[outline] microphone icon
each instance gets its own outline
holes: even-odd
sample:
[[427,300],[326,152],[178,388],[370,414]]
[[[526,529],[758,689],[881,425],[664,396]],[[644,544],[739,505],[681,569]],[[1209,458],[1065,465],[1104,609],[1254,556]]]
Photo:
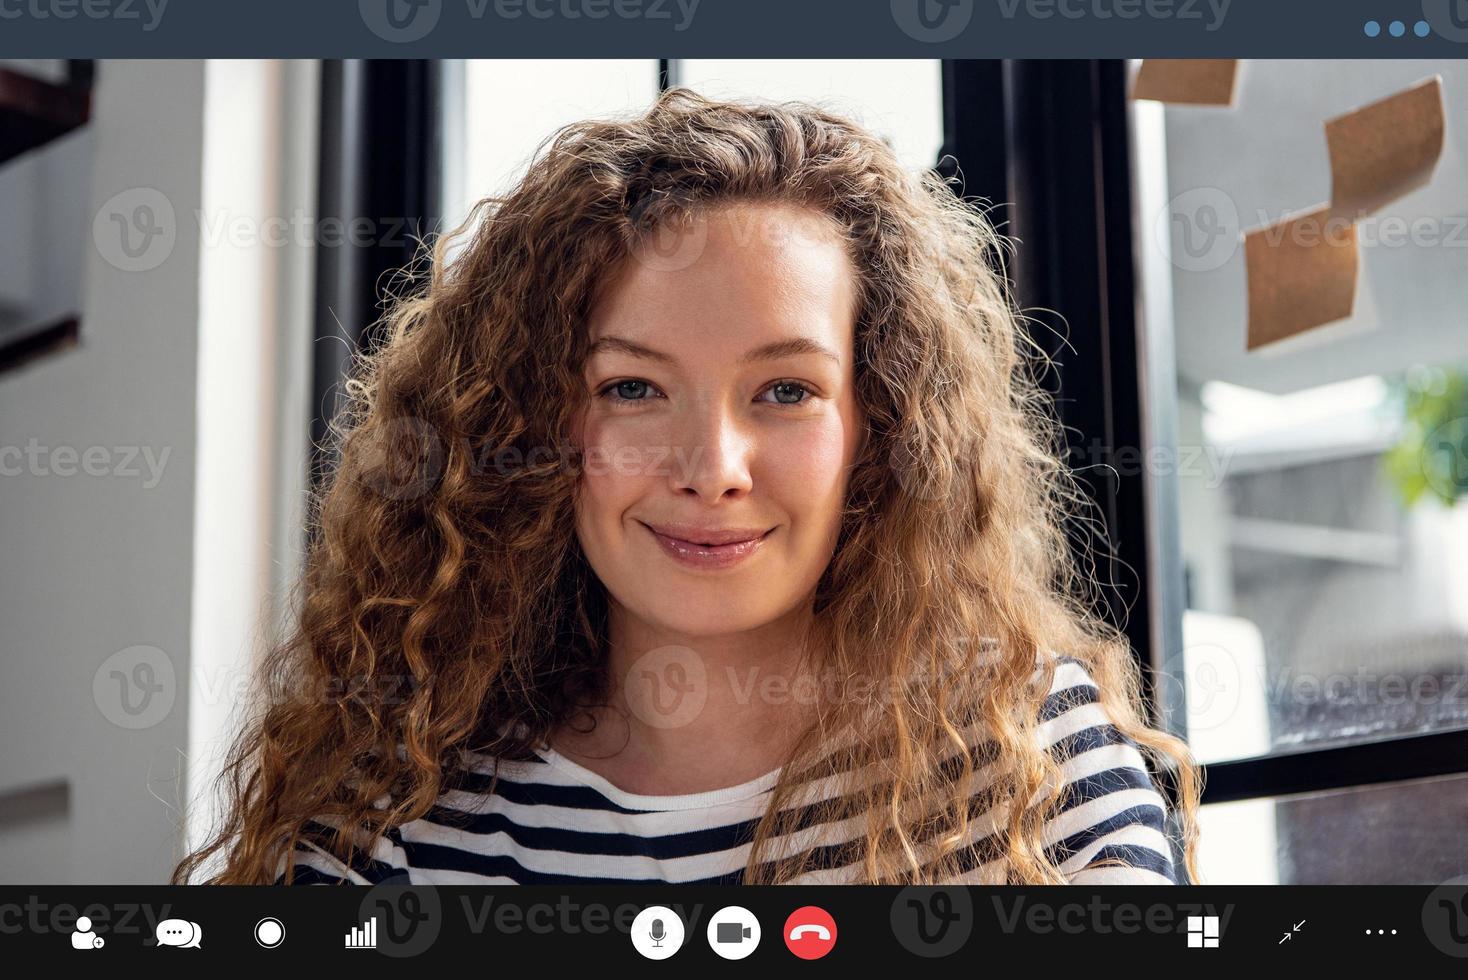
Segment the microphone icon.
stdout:
[[654,905],[643,908],[633,920],[625,933],[638,953],[649,959],[662,960],[673,956],[681,949],[685,941],[685,923],[677,910],[666,906]]

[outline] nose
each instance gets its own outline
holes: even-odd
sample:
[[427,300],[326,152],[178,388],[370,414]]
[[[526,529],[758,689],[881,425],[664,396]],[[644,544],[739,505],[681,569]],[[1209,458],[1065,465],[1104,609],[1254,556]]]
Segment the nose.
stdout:
[[737,415],[726,406],[701,400],[680,424],[681,435],[675,447],[675,465],[672,470],[673,490],[680,494],[696,494],[712,504],[725,496],[739,496],[748,493],[752,486],[751,459],[754,449],[750,433],[745,429]]

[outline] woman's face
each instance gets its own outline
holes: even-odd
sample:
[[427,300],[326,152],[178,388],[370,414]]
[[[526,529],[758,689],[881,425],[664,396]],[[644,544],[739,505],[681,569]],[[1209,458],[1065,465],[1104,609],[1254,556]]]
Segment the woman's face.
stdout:
[[789,205],[739,203],[704,212],[676,238],[673,252],[645,251],[628,259],[593,311],[589,325],[592,346],[584,374],[590,398],[578,435],[586,463],[577,506],[577,530],[584,553],[615,602],[654,629],[690,636],[737,633],[762,626],[808,603],[834,551],[850,468],[865,432],[853,386],[854,270],[834,225],[822,214]]

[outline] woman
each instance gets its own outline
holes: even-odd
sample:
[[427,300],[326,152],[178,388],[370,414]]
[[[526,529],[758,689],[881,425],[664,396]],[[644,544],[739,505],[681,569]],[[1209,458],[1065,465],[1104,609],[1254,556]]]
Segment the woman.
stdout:
[[[1033,375],[1035,359],[996,272],[1000,242],[982,216],[934,176],[906,173],[882,139],[813,106],[723,104],[675,89],[635,120],[576,124],[558,132],[508,197],[482,201],[465,227],[434,247],[429,286],[394,307],[389,338],[360,364],[340,440],[340,463],[318,504],[297,632],[266,663],[263,708],[230,760],[226,825],[175,873],[221,881],[606,882],[1173,882],[1191,877],[1197,781],[1182,743],[1144,724],[1125,637],[1089,614],[1094,587],[1070,560],[1065,530],[1081,501],[1057,458],[1062,441]],[[1177,788],[1173,839],[1148,764],[1169,769]]]

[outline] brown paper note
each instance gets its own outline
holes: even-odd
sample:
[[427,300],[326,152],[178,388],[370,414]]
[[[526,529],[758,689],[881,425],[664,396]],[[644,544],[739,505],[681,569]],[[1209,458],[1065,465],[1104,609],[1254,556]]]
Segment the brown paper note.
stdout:
[[1138,71],[1131,97],[1136,100],[1151,100],[1177,104],[1208,105],[1231,105],[1238,63],[1237,59],[1144,59]]
[[1445,129],[1441,77],[1435,76],[1408,89],[1328,121],[1325,126],[1332,173],[1332,213],[1352,219],[1360,218],[1428,183],[1442,152]]
[[1332,215],[1330,205],[1245,234],[1245,251],[1248,285],[1248,351],[1322,325],[1349,317],[1353,312],[1359,261],[1355,223]]

